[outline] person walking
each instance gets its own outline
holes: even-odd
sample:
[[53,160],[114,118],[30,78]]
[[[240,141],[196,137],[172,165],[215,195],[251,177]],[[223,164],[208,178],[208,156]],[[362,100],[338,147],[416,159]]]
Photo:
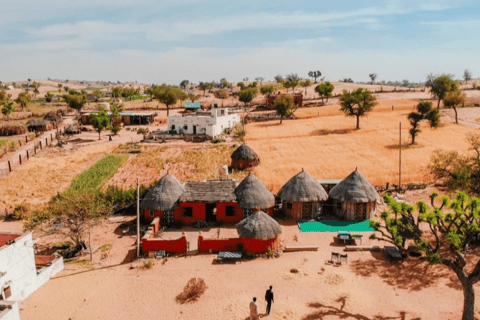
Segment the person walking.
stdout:
[[258,319],[258,313],[256,301],[256,296],[255,298],[254,296],[253,301],[251,301],[249,306],[250,308],[250,320],[254,320]]
[[270,286],[268,290],[266,291],[265,295],[265,299],[267,303],[266,312],[268,316],[270,314],[271,306],[272,302],[274,302],[274,295],[272,289],[274,287]]

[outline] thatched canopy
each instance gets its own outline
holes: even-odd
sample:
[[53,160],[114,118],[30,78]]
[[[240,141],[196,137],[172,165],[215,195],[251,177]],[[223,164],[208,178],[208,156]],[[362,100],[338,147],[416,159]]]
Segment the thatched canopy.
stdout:
[[77,134],[81,132],[81,130],[76,127],[72,125],[67,126],[64,130],[64,133],[68,135],[69,134]]
[[235,194],[237,202],[239,207],[243,209],[256,209],[269,208],[275,206],[275,199],[273,194],[265,187],[263,183],[259,180],[252,174],[249,174],[235,189]]
[[184,186],[173,176],[167,173],[160,180],[153,188],[151,188],[144,198],[140,206],[142,209],[159,210],[165,211],[166,210],[171,210],[175,209],[178,205],[178,201],[180,197],[185,191]]
[[380,196],[375,189],[361,173],[357,169],[344,179],[337,185],[330,190],[329,196],[334,199],[341,202],[364,203],[371,202],[380,200]]
[[281,189],[278,195],[282,200],[286,200],[292,202],[313,202],[324,201],[328,199],[328,195],[320,183],[309,174],[303,170],[297,174],[288,181]]
[[185,192],[181,195],[180,200],[182,202],[206,202],[210,203],[217,202],[233,202],[236,200],[234,190],[236,186],[236,182],[232,180],[224,180],[220,181],[190,181],[185,184]]
[[232,153],[231,158],[233,160],[240,160],[255,161],[259,162],[260,160],[257,153],[250,147],[245,144],[243,144],[239,147]]
[[238,223],[236,226],[238,234],[242,237],[248,238],[263,239],[273,239],[282,233],[281,226],[275,220],[265,213],[261,211],[258,211],[247,218]]
[[50,122],[46,120],[29,120],[27,124],[28,127],[45,127],[50,124]]
[[63,116],[62,113],[56,112],[49,112],[44,116],[43,120],[53,121],[54,122],[61,121]]

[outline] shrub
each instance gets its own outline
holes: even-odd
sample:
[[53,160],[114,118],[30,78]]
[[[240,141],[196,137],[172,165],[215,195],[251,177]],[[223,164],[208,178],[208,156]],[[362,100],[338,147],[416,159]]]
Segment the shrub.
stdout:
[[234,135],[239,136],[243,135],[244,133],[244,127],[240,124],[236,124],[233,129],[233,131]]
[[184,288],[183,292],[176,296],[176,302],[182,304],[197,301],[205,292],[208,287],[206,285],[204,279],[200,278],[193,278],[189,280]]
[[211,142],[212,143],[214,144],[221,143],[225,142],[225,139],[221,138],[214,138],[216,139],[212,139]]
[[227,89],[220,89],[216,91],[215,94],[217,98],[225,99],[229,97],[229,93]]
[[147,260],[143,260],[143,266],[147,269],[149,269],[153,267],[155,263],[154,262],[152,259],[145,259]]

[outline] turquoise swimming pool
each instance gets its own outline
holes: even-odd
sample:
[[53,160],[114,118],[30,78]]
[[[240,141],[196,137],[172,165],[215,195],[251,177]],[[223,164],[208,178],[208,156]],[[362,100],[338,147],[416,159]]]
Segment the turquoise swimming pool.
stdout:
[[311,221],[299,222],[298,224],[301,232],[336,232],[340,231],[355,232],[371,232],[375,230],[370,226],[370,222],[371,221],[367,220],[359,222],[337,221]]

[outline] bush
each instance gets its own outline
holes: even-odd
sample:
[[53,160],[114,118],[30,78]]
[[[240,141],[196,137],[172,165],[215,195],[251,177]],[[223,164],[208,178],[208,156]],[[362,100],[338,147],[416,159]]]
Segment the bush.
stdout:
[[205,292],[208,287],[206,285],[204,279],[200,278],[193,278],[189,280],[184,288],[183,292],[176,296],[176,302],[182,304],[197,301]]
[[153,267],[155,263],[154,262],[152,259],[145,259],[147,260],[143,260],[143,264],[146,269],[149,269]]
[[234,135],[239,136],[243,135],[244,133],[244,127],[240,124],[236,124],[233,129],[233,131]]
[[225,139],[221,138],[214,138],[216,139],[212,139],[211,142],[212,143],[214,144],[221,143],[225,142]]
[[229,97],[229,93],[227,89],[220,89],[216,91],[215,94],[217,98],[225,99]]

